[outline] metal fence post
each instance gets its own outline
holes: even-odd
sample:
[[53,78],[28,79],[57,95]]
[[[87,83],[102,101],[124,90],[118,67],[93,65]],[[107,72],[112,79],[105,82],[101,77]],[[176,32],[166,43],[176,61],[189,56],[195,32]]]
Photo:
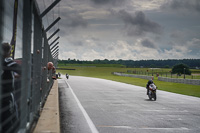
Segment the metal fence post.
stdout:
[[[3,38],[3,30],[4,22],[3,24],[4,18],[4,0],[0,0],[0,45],[1,45]],[[2,92],[1,86],[1,82],[2,84],[1,79],[0,77],[0,99],[2,98],[2,93],[1,90]],[[3,49],[0,49],[0,62],[2,62],[1,60],[3,59],[1,58],[2,56],[2,51],[1,50]],[[2,132],[1,123],[1,114],[0,117],[0,132]],[[1,100],[0,101],[0,115],[2,111]],[[0,74],[2,71],[2,64],[0,63]]]
[[30,124],[29,118],[30,120],[29,113],[30,96],[31,84],[31,40],[32,16],[32,0],[23,0],[23,37],[22,41],[23,45],[23,50],[22,69],[22,84],[21,97],[22,95],[21,102],[21,111],[23,115],[21,115],[20,129],[25,129],[25,130],[29,129]]
[[36,7],[34,5],[33,9],[34,13],[34,42],[33,59],[33,81],[32,86],[33,88],[32,93],[33,95],[32,100],[33,106],[32,110],[36,118],[40,115],[38,114],[41,96],[40,94],[41,82],[41,68],[42,50],[42,29],[41,20],[37,11]]
[[46,37],[46,33],[47,32],[43,31],[43,37],[44,41],[43,44],[44,42],[43,47],[43,62],[42,66],[47,68],[45,69],[43,69],[42,85],[42,103],[43,105],[45,98],[44,100],[45,96],[45,92],[47,91],[47,83],[48,82],[47,79],[48,81],[47,76],[48,67],[47,69],[48,58],[48,54],[46,53],[48,53],[47,49],[48,45],[48,42]]
[[[49,76],[48,74],[49,78],[50,82],[49,81],[48,87],[48,91],[49,91],[53,84],[52,74],[52,70],[49,71]],[[47,48],[48,50],[48,62],[50,62],[54,63],[53,60],[50,48],[49,44]]]

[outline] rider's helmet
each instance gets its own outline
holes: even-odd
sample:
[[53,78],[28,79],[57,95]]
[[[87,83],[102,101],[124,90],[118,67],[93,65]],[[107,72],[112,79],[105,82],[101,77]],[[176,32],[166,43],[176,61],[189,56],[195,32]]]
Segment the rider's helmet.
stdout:
[[149,80],[148,83],[149,85],[153,83],[153,80]]

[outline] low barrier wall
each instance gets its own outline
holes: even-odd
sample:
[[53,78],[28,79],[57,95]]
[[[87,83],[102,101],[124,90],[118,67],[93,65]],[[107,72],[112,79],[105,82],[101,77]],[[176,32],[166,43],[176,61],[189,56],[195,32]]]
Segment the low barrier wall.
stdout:
[[113,74],[115,75],[129,77],[140,78],[150,80],[152,79],[152,76],[138,75],[124,74],[125,73],[114,72]]
[[180,83],[189,84],[196,85],[200,85],[200,80],[190,79],[184,79],[170,78],[162,77],[158,77],[158,80],[161,81],[169,82]]
[[[185,79],[171,78],[162,77],[158,77],[159,82],[160,81],[169,82],[180,83],[189,84],[196,85],[200,85],[200,80],[190,79]],[[154,77],[152,76],[138,75],[125,74],[123,73],[117,72],[112,73],[115,75],[129,77],[139,78],[144,79],[150,80]]]

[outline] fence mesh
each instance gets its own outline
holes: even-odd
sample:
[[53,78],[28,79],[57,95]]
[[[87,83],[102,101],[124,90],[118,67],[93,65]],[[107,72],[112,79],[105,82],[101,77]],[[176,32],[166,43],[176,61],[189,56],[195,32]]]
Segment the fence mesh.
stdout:
[[[46,65],[50,62],[53,62],[53,64],[57,64],[57,61],[53,58],[47,38],[47,34],[45,31],[37,4],[35,0],[0,0],[0,42],[1,46],[0,53],[0,73],[1,71],[0,86],[0,132],[9,132],[13,133],[18,132],[27,132],[31,131],[32,126],[35,121],[37,121],[40,112],[44,104],[46,98],[52,86],[54,81],[52,78],[55,72],[53,68]],[[11,54],[4,49],[12,45]]]

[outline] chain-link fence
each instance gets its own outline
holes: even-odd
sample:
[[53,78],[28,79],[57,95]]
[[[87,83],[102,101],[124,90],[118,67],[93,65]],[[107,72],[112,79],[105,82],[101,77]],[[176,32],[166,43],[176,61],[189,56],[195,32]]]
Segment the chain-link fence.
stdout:
[[[53,84],[53,80],[52,77],[54,72],[53,67],[47,66],[48,62],[53,62],[53,64],[57,64],[57,60],[52,56],[53,54],[49,45],[46,32],[42,23],[42,19],[39,12],[37,4],[35,0],[0,0],[0,41],[1,45],[0,54],[0,63],[1,61],[0,70],[1,74],[0,83],[0,124],[0,132],[4,133],[9,132],[13,133],[18,132],[30,132],[33,125],[37,120],[40,112],[44,104],[46,98]],[[6,57],[4,45],[9,43],[12,46],[11,55],[14,59],[7,56]]]

